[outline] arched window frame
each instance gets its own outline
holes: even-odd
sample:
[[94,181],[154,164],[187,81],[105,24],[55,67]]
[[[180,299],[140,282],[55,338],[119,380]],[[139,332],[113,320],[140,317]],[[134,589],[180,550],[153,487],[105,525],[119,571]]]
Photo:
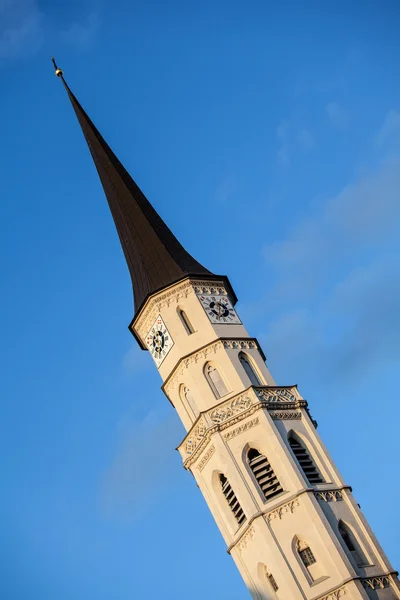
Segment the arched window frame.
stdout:
[[[264,502],[269,502],[285,491],[282,484],[266,455],[261,452],[255,447],[251,446],[246,448],[245,456],[245,460],[252,478]],[[249,456],[256,453],[259,456]]]
[[339,539],[343,544],[346,551],[354,563],[358,567],[364,567],[370,564],[366,554],[357,536],[350,525],[342,520],[338,520],[338,529]]
[[[295,431],[291,430],[288,434],[287,438],[289,447],[302,473],[311,486],[326,482],[320,468],[309,449],[309,446]],[[311,471],[307,474],[304,463],[302,464],[300,460],[299,454],[301,454],[311,462]],[[293,442],[300,447],[298,450],[294,448],[291,442]]]
[[177,311],[183,326],[187,334],[189,335],[194,334],[195,330],[192,325],[184,309],[180,307],[178,307]]
[[311,585],[318,580],[322,579],[321,566],[316,557],[315,554],[309,544],[295,536],[292,546],[297,560],[309,584]]
[[254,386],[259,386],[263,385],[262,380],[255,365],[253,360],[246,352],[240,351],[238,355],[238,359],[250,382]]
[[[207,362],[204,366],[203,372],[214,395],[217,399],[221,398],[225,396],[229,393],[229,389],[225,381],[220,369],[212,362]],[[211,374],[215,372],[218,374],[218,378],[216,378]]]
[[189,408],[193,415],[195,419],[198,417],[200,411],[198,410],[196,402],[192,393],[189,387],[188,388],[185,384],[181,384],[180,389],[180,394],[181,400],[185,406]]
[[268,591],[268,598],[274,599],[278,599],[277,593],[279,589],[279,585],[274,576],[268,567],[264,563],[259,563],[257,569],[258,573],[262,586],[263,591]]

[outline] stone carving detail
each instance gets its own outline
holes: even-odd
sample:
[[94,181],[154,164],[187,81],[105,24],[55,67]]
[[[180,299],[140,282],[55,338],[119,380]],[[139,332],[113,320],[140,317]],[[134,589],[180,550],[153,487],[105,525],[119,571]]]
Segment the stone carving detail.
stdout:
[[232,400],[226,402],[219,406],[210,413],[210,417],[213,423],[220,424],[237,414],[243,412],[249,408],[253,403],[253,398],[248,394],[236,397]]
[[207,429],[205,419],[201,417],[196,426],[191,433],[190,437],[186,440],[185,447],[186,452],[189,456],[193,453],[200,443],[204,437],[206,433]]
[[344,499],[344,495],[342,491],[340,490],[334,490],[330,491],[322,491],[314,492],[315,495],[317,499],[321,499],[325,501],[325,502],[329,502],[333,501],[335,502],[340,501]]
[[391,580],[390,576],[381,576],[379,577],[371,577],[362,579],[362,583],[365,588],[370,588],[374,590],[377,589],[382,589],[390,586],[391,584]]
[[270,416],[275,420],[279,420],[283,419],[292,420],[301,419],[302,417],[301,413],[295,412],[270,412]]
[[296,507],[300,506],[299,498],[295,498],[295,499],[275,509],[267,514],[266,517],[269,522],[274,519],[278,518],[281,519],[285,514],[294,512]]
[[255,527],[251,526],[238,542],[237,546],[239,550],[240,551],[245,550],[243,549],[247,548],[249,542],[254,538],[255,532],[254,528]]
[[347,590],[344,586],[318,599],[319,600],[337,600],[342,597],[342,596],[347,595]]
[[242,433],[246,431],[259,423],[259,419],[258,417],[246,422],[242,425],[232,430],[227,432],[223,437],[224,437],[225,441],[228,441],[237,435]]
[[252,349],[257,348],[257,345],[255,341],[251,340],[223,340],[223,341],[224,348],[235,349]]
[[198,470],[201,471],[202,471],[204,467],[207,463],[215,451],[215,448],[212,444],[210,447],[199,462],[199,464],[197,466]]
[[194,288],[196,295],[206,294],[227,295],[227,291],[222,282],[214,282],[200,281],[196,281]]
[[300,395],[295,387],[289,388],[258,388],[257,393],[261,399],[267,400],[269,404],[278,403],[293,403],[297,401],[302,399]]

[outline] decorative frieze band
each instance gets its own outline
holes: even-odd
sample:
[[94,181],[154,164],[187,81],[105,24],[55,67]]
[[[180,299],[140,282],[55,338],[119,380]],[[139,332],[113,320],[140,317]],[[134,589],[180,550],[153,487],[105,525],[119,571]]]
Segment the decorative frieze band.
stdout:
[[229,431],[223,436],[225,441],[228,441],[234,437],[238,435],[259,424],[259,418],[257,417],[247,422],[246,422],[242,425],[234,429]]
[[255,534],[255,530],[253,526],[252,525],[242,537],[237,544],[237,548],[241,551],[247,548],[249,542],[253,539]]
[[288,412],[284,411],[286,412],[270,412],[270,416],[275,420],[298,420],[302,417],[301,413],[297,412]]
[[283,516],[288,513],[292,513],[295,511],[296,507],[300,506],[300,502],[297,497],[289,502],[280,506],[266,514],[267,521],[269,522],[274,519],[282,519]]
[[378,577],[371,577],[362,579],[362,583],[365,588],[369,588],[374,590],[386,588],[390,586],[392,582],[390,576],[380,576]]
[[[301,397],[295,386],[288,388],[265,387],[253,388],[226,401],[211,410],[203,412],[178,448],[183,458],[184,465],[187,469],[194,460],[214,431],[225,429],[248,417],[261,408],[273,409],[277,406],[276,397],[280,398],[279,407],[282,414],[279,418],[285,418],[283,412],[290,411],[294,407],[299,408],[307,405],[306,401]],[[290,401],[285,402],[282,398],[286,398]],[[227,440],[234,436],[228,435]]]
[[333,501],[334,502],[341,501],[345,498],[344,497],[343,491],[339,490],[334,490],[330,491],[320,491],[314,492],[315,495],[317,499],[320,499],[326,501],[324,502],[329,502]]
[[197,466],[198,470],[201,472],[215,451],[215,446],[211,445],[202,458]]
[[257,349],[257,343],[253,340],[237,340],[233,339],[231,340],[223,340],[223,344],[224,348],[229,349]]
[[347,590],[345,586],[343,586],[337,589],[318,599],[319,600],[337,600],[345,595],[347,595]]

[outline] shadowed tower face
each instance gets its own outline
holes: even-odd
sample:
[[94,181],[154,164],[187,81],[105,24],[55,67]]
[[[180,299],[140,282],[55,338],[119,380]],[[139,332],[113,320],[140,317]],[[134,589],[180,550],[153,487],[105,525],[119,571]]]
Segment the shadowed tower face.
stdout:
[[131,275],[136,312],[129,327],[142,348],[150,351],[163,382],[162,389],[175,408],[188,433],[179,446],[184,468],[192,472],[252,597],[256,599],[336,600],[340,598],[382,600],[400,598],[400,587],[395,573],[319,436],[305,401],[295,386],[277,386],[265,363],[265,356],[257,340],[249,336],[235,307],[236,297],[227,277],[215,275],[192,257],[180,244],[105,142],[64,81],[62,71],[56,68],[56,73],[63,81],[87,142],[102,183]]

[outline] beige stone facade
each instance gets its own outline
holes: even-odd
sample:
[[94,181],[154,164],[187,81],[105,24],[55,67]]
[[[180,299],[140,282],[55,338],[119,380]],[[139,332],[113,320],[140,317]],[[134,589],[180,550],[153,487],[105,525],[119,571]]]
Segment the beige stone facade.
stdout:
[[304,400],[296,387],[277,387],[265,363],[264,355],[256,339],[249,337],[244,326],[237,322],[212,323],[200,299],[202,295],[218,298],[230,296],[223,281],[201,281],[188,278],[150,297],[131,327],[144,344],[155,320],[161,317],[170,341],[170,348],[159,366],[164,391],[181,418],[187,433],[179,448],[185,468],[192,472],[221,532],[252,597],[259,600],[292,599],[335,600],[339,598],[381,600],[400,598],[398,578],[353,498],[350,488],[342,478],[319,436]]

